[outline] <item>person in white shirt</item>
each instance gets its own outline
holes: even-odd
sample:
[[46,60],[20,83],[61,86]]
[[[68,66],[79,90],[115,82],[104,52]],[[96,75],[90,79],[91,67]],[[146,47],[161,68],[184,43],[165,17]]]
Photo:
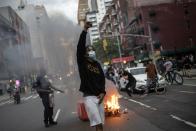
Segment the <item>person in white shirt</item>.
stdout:
[[164,63],[165,71],[165,75],[169,74],[168,75],[168,77],[167,78],[170,83],[173,83],[172,77],[170,71],[172,71],[173,63],[169,60],[168,60]]
[[173,66],[172,62],[169,60],[165,62],[164,65],[164,66],[166,70],[166,72],[171,71],[171,70]]

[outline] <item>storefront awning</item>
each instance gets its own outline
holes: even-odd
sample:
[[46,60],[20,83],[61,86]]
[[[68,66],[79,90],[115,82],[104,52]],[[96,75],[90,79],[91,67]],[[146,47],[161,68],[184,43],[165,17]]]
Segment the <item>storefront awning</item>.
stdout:
[[126,62],[124,61],[129,62],[130,62],[135,60],[134,56],[129,56],[129,57],[115,58],[112,59],[112,63],[117,63]]

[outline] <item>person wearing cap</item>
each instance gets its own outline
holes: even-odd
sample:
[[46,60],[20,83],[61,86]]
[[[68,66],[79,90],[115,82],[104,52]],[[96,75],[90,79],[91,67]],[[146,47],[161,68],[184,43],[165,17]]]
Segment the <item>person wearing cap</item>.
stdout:
[[93,46],[86,46],[86,38],[87,32],[90,27],[92,27],[92,25],[90,22],[86,22],[84,28],[84,29],[81,34],[79,40],[77,47],[77,60],[79,73],[81,81],[80,87],[79,91],[83,93],[84,100],[84,104],[87,112],[88,117],[90,121],[90,126],[95,127],[97,131],[103,131],[103,126],[105,118],[104,115],[104,111],[103,100],[106,93],[105,88],[105,78],[104,73],[100,64],[96,59],[96,55]]

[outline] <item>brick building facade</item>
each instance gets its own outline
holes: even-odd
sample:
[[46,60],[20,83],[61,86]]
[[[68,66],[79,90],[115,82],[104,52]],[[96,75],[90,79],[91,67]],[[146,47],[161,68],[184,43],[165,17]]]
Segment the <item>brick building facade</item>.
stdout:
[[196,3],[192,2],[193,3],[174,3],[164,4],[149,6],[145,6],[140,8],[141,18],[139,24],[140,28],[142,25],[144,28],[144,34],[149,35],[148,26],[148,24],[150,24],[152,35],[152,39],[154,44],[154,48],[157,49],[161,46],[161,50],[166,53],[166,51],[173,51],[184,52],[185,50],[189,50],[196,45],[196,25],[193,23],[196,23]]

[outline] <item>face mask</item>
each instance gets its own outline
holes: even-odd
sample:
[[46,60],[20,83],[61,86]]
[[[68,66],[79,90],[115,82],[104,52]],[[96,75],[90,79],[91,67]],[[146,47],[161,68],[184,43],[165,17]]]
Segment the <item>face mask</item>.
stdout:
[[95,59],[96,57],[95,51],[89,51],[88,54],[89,57]]

